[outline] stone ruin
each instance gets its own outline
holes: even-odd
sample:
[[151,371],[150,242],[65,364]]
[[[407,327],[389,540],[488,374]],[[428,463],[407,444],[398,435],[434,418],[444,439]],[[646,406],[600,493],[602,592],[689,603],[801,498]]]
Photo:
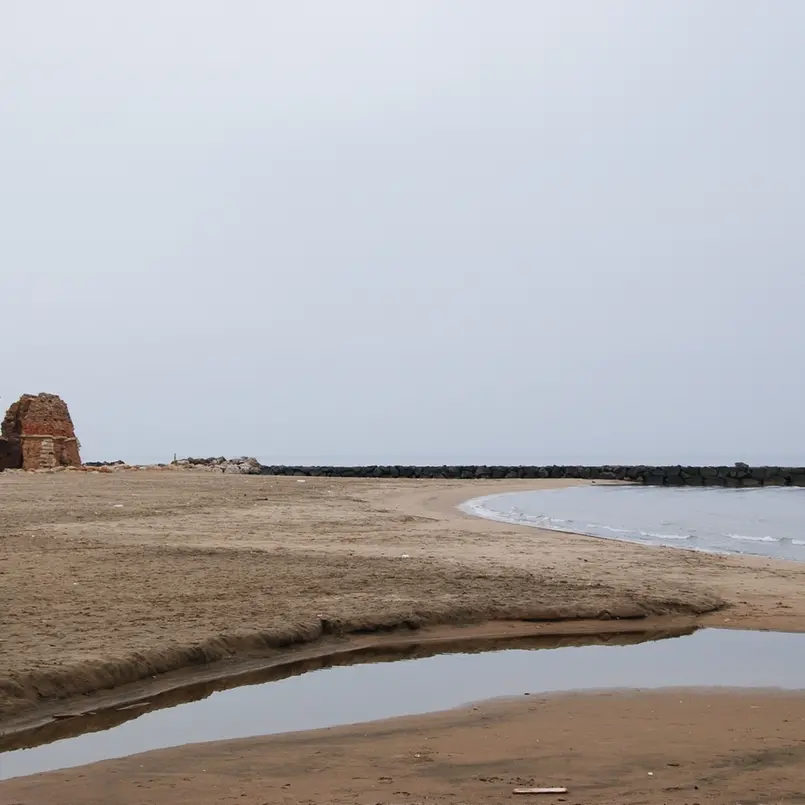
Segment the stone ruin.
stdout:
[[74,431],[74,427],[66,403],[56,395],[42,393],[37,395],[24,395],[7,410],[0,432],[0,470],[9,469],[39,470],[70,466],[80,466],[79,444]]

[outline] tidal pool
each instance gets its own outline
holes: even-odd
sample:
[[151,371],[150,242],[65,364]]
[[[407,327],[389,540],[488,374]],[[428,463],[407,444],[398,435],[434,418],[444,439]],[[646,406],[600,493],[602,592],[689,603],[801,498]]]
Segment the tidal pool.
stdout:
[[523,642],[525,648],[444,654],[427,657],[325,668],[259,684],[251,683],[213,693],[195,701],[137,714],[109,729],[94,731],[33,747],[0,753],[0,779],[74,766],[182,744],[299,731],[443,710],[490,698],[594,689],[649,689],[681,686],[805,689],[805,634],[706,629],[682,636],[655,640],[649,635],[613,640],[606,644],[542,648]]

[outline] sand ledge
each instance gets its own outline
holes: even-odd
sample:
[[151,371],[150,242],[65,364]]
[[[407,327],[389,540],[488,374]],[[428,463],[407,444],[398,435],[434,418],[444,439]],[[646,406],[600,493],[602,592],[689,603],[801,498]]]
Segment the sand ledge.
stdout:
[[218,691],[279,680],[330,667],[398,661],[450,653],[481,653],[509,649],[532,650],[595,645],[629,645],[691,634],[696,630],[694,617],[650,618],[625,621],[555,621],[551,622],[501,621],[468,626],[424,627],[417,631],[397,630],[383,634],[347,635],[340,638],[324,638],[251,659],[237,658],[199,668],[184,668],[91,694],[64,700],[52,700],[30,712],[24,711],[15,718],[7,719],[0,737],[0,752],[30,747],[116,726],[148,712],[202,699]]
[[[117,689],[145,680],[152,680],[169,673],[202,667],[220,679],[240,673],[241,666],[257,658],[272,658],[302,646],[315,646],[331,635],[347,639],[375,635],[410,633],[436,626],[462,627],[497,620],[509,623],[571,625],[576,622],[598,621],[597,628],[584,633],[612,634],[615,623],[622,621],[642,621],[657,615],[692,617],[720,609],[722,604],[714,602],[688,606],[675,605],[653,612],[651,605],[615,605],[604,611],[588,611],[582,603],[574,610],[558,611],[554,608],[543,608],[518,613],[508,609],[499,613],[487,610],[462,610],[389,616],[381,620],[340,621],[336,623],[319,619],[308,626],[298,625],[273,631],[215,637],[200,645],[171,648],[119,659],[92,661],[61,669],[38,672],[0,680],[0,726],[4,733],[15,728],[14,721],[35,722],[57,707],[63,713],[75,699],[102,691]],[[119,704],[140,700],[140,693],[132,700],[120,696]],[[642,628],[651,629],[652,624],[644,624]]]

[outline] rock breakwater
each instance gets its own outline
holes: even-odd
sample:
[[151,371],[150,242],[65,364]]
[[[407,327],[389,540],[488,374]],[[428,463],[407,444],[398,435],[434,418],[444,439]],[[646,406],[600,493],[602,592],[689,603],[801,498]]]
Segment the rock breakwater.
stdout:
[[737,464],[733,466],[659,466],[637,465],[568,466],[562,465],[539,466],[465,465],[425,466],[401,465],[329,466],[294,466],[280,465],[262,466],[260,472],[265,475],[312,476],[367,478],[480,479],[518,479],[563,478],[629,482],[649,485],[686,486],[754,487],[768,485],[805,487],[805,467],[753,466]]

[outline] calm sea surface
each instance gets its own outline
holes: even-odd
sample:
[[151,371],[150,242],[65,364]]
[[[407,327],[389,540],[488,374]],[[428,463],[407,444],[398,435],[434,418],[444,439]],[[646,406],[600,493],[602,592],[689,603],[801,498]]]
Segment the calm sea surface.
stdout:
[[605,538],[731,554],[747,554],[782,559],[805,561],[805,488],[785,487],[768,487],[745,489],[654,487],[603,485],[599,484],[546,491],[509,493],[474,499],[461,506],[465,511],[491,519],[548,529],[575,532]]

